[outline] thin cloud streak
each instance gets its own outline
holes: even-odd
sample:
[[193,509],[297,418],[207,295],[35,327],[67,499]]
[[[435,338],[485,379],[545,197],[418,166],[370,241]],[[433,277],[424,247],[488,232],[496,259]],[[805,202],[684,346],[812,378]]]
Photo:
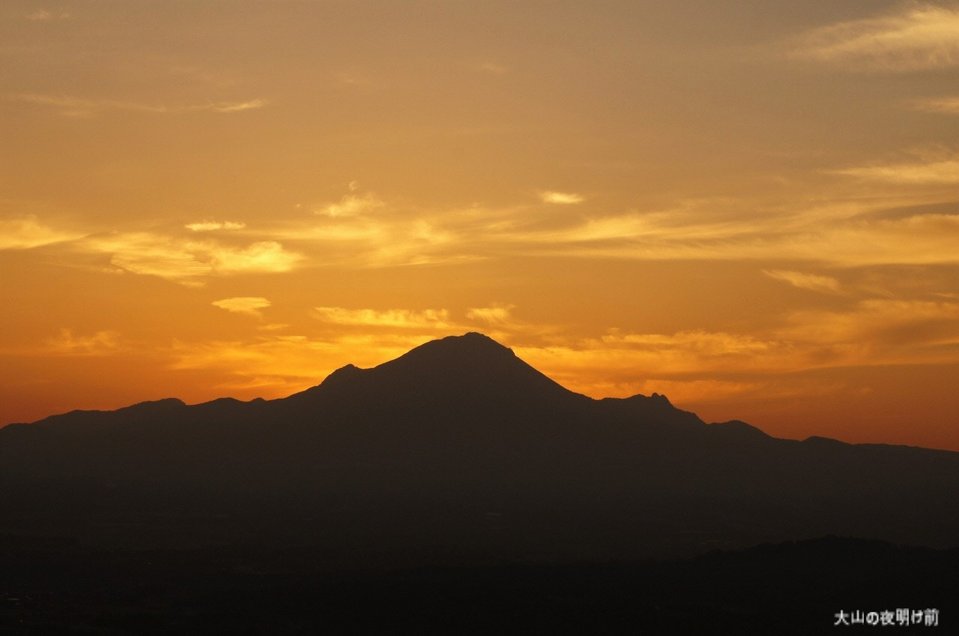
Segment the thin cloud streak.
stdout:
[[51,227],[41,222],[34,215],[11,219],[0,219],[0,250],[28,249],[72,241],[82,238],[83,234]]
[[184,225],[185,228],[195,232],[206,232],[220,230],[237,230],[245,228],[247,224],[240,222],[235,222],[227,221],[223,222],[215,221],[202,221]]
[[297,267],[303,258],[300,254],[286,250],[283,245],[275,241],[258,241],[245,246],[231,246],[212,241],[181,240],[176,237],[145,232],[136,232],[90,237],[82,241],[81,248],[89,252],[109,254],[112,266],[135,274],[150,275],[191,286],[202,286],[204,277],[250,273],[278,273],[290,271]]
[[117,332],[110,330],[101,330],[87,336],[74,334],[73,330],[68,328],[62,328],[56,336],[46,339],[43,344],[42,353],[49,355],[66,356],[96,356],[111,355],[120,349],[120,337]]
[[242,102],[220,102],[203,106],[186,107],[191,110],[210,110],[221,113],[229,113],[240,112],[259,109],[264,107],[269,103],[267,100],[258,98]]
[[368,193],[362,195],[348,194],[341,198],[340,202],[330,203],[313,210],[316,215],[324,215],[331,218],[354,217],[362,215],[383,207],[385,205],[383,201],[373,193]]
[[834,174],[858,178],[866,180],[887,182],[893,184],[918,185],[959,184],[959,158],[950,157],[914,162],[908,162],[889,164],[880,164],[854,167],[830,171]]
[[580,203],[585,200],[583,196],[575,193],[570,193],[554,191],[544,191],[540,193],[540,198],[544,203],[562,205],[572,205]]
[[726,261],[777,260],[810,261],[840,266],[908,264],[959,263],[959,254],[955,249],[959,236],[959,215],[923,214],[899,219],[879,219],[855,218],[834,222],[800,223],[785,231],[776,220],[676,225],[665,219],[638,219],[634,216],[614,217],[597,222],[586,221],[561,230],[538,232],[519,232],[498,237],[504,242],[513,244],[514,251],[562,256],[640,260],[722,260]]
[[37,10],[25,15],[24,18],[29,21],[40,22],[45,22],[66,20],[71,18],[71,13],[64,11],[53,11],[46,9],[39,9]]
[[263,297],[232,297],[214,301],[210,304],[214,306],[229,312],[247,315],[259,318],[262,317],[260,310],[271,306],[271,302],[267,299]]
[[322,263],[344,266],[383,267],[445,263],[452,264],[514,255],[648,260],[805,261],[841,267],[865,265],[959,263],[955,245],[959,238],[959,215],[921,213],[893,218],[875,217],[874,213],[888,208],[891,201],[907,206],[922,206],[933,200],[918,194],[912,197],[877,198],[786,208],[756,214],[757,202],[746,200],[699,201],[669,210],[601,216],[555,215],[534,207],[481,208],[433,210],[407,207],[400,211],[380,200],[384,214],[329,217],[320,222],[294,221],[276,229],[263,228],[263,236],[291,241],[307,253],[322,254]]
[[951,115],[959,115],[959,96],[947,96],[949,97],[929,98],[914,100],[911,104],[913,109],[921,111]]
[[831,277],[787,270],[763,270],[763,273],[770,278],[784,282],[798,288],[816,292],[834,293],[838,293],[841,288],[838,280]]
[[495,304],[488,307],[484,307],[468,308],[466,315],[467,319],[486,323],[493,326],[501,326],[507,324],[511,321],[511,315],[512,309],[516,306],[509,304]]
[[71,117],[86,117],[108,112],[122,111],[155,114],[182,114],[196,112],[235,113],[259,109],[267,106],[268,100],[256,99],[240,102],[216,102],[175,106],[130,101],[80,98],[75,96],[38,94],[34,93],[22,93],[7,96],[13,101],[57,108],[61,115]]
[[340,325],[372,327],[381,327],[426,329],[439,330],[453,327],[449,320],[449,312],[445,309],[427,309],[419,311],[404,309],[389,309],[385,310],[365,309],[351,309],[340,307],[314,307],[313,312],[314,317],[324,322]]
[[[918,209],[913,215],[882,216],[890,204],[882,199],[802,206],[755,215],[755,201],[703,201],[671,210],[603,216],[555,215],[534,207],[439,209],[396,208],[377,198],[385,213],[303,218],[250,231],[237,222],[209,220],[186,224],[187,236],[145,230],[86,236],[48,225],[32,217],[0,221],[0,249],[21,249],[65,243],[76,253],[108,254],[114,268],[197,286],[210,276],[263,272],[281,273],[304,267],[381,267],[447,265],[513,256],[645,260],[794,261],[834,267],[910,264],[959,264],[959,214],[922,213],[921,196],[903,200]],[[782,273],[796,270],[766,266],[767,275],[802,288],[835,292],[833,282]],[[249,243],[225,242],[228,237],[245,237]],[[71,253],[64,250],[63,259],[70,260]]]
[[[959,362],[959,303],[947,302],[866,299],[842,311],[795,311],[785,316],[780,325],[762,332],[743,334],[698,330],[671,333],[623,333],[613,330],[603,336],[542,347],[524,346],[517,350],[532,363],[575,387],[619,387],[618,395],[630,395],[645,387],[672,386],[671,394],[681,394],[685,400],[715,398],[717,387],[701,386],[696,390],[686,383],[700,381],[705,374],[710,380],[740,384],[733,392],[727,387],[719,393],[745,393],[764,385],[774,375],[835,368],[920,364],[953,364]],[[598,398],[605,393],[586,390]]]
[[954,67],[959,65],[959,9],[929,4],[909,4],[898,13],[843,22],[816,29],[800,36],[793,50],[793,55],[798,58],[840,65],[856,70],[876,70],[901,72]]

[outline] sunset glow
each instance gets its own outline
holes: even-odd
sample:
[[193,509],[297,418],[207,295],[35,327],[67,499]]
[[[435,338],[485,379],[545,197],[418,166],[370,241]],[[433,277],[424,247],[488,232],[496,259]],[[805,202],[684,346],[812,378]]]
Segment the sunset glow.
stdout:
[[311,386],[345,363],[373,367],[433,338],[476,330],[487,334],[566,387],[596,397],[658,393],[709,421],[742,419],[782,437],[827,436],[849,441],[899,443],[959,449],[959,3],[879,1],[740,2],[256,2],[8,2],[0,10],[0,426],[73,409],[106,409],[173,395],[193,403],[224,396],[277,398]]

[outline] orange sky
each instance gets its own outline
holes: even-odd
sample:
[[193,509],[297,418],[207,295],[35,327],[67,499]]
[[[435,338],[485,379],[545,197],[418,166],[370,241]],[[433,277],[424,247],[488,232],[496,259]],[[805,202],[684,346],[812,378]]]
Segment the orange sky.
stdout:
[[959,450],[959,44],[959,3],[809,0],[622,2],[40,2],[5,1],[0,8],[0,425],[76,408],[110,408],[171,395],[196,402],[224,395],[278,397],[312,385],[346,362],[373,366],[431,338],[473,330],[489,333],[561,383],[595,397],[660,392],[708,420],[746,419],[774,435],[915,444]]

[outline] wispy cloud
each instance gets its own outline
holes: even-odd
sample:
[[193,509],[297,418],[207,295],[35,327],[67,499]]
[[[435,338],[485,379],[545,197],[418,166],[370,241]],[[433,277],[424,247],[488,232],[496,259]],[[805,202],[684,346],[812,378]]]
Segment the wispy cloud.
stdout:
[[763,270],[763,273],[771,278],[784,282],[798,288],[817,292],[836,293],[841,289],[839,281],[831,277],[788,270]]
[[200,246],[200,251],[208,255],[211,268],[214,273],[229,274],[252,272],[283,272],[290,271],[303,258],[295,253],[287,251],[280,243],[273,241],[259,241],[244,247],[239,247],[211,244]]
[[[588,216],[527,206],[496,208],[431,209],[406,206],[400,210],[384,203],[390,214],[328,217],[312,222],[296,221],[270,230],[269,237],[292,241],[306,252],[322,253],[323,262],[354,266],[392,266],[466,262],[512,255],[647,260],[802,261],[835,266],[948,263],[959,262],[955,245],[959,238],[959,215],[923,212],[932,200],[918,187],[911,198],[905,196],[897,183],[887,183],[897,194],[889,200],[876,195],[857,199],[839,197],[836,201],[792,202],[774,209],[752,200],[703,200],[657,211]],[[916,206],[915,213],[886,217],[874,214],[888,208],[893,200],[898,208]]]
[[959,361],[959,304],[952,301],[942,301],[887,299],[865,299],[846,311],[796,311],[789,316],[785,325],[777,330],[778,337],[801,344],[807,352],[806,359],[808,366],[873,365],[946,363]]
[[38,9],[25,15],[24,18],[30,21],[43,22],[63,20],[71,19],[71,15],[69,12],[58,10]]
[[867,299],[840,310],[795,311],[784,316],[778,325],[749,334],[702,330],[681,331],[673,333],[628,333],[612,330],[600,337],[562,341],[544,346],[515,346],[518,353],[533,364],[570,387],[595,396],[626,395],[654,390],[666,393],[683,402],[768,390],[777,376],[821,369],[912,364],[953,364],[959,362],[959,304],[949,301]]
[[72,329],[62,328],[57,335],[44,341],[44,347],[43,352],[47,354],[70,356],[96,356],[112,354],[120,348],[119,341],[119,334],[114,331],[106,330],[98,331],[90,335],[75,335]]
[[[183,233],[146,231],[81,236],[30,218],[1,222],[0,248],[24,248],[71,240],[72,251],[108,254],[113,267],[197,286],[210,276],[263,272],[285,272],[302,266],[385,267],[451,264],[515,256],[644,260],[754,261],[772,277],[808,290],[829,291],[833,283],[802,275],[810,269],[827,278],[824,268],[908,264],[959,264],[959,214],[949,212],[956,204],[942,201],[942,193],[928,187],[942,182],[923,182],[905,192],[900,181],[874,180],[869,197],[833,201],[793,202],[773,209],[751,200],[704,200],[667,209],[596,216],[536,206],[444,208],[395,207],[376,198],[386,213],[335,216],[311,215],[260,227],[254,243],[241,243],[236,222],[209,220],[188,224]],[[836,182],[842,187],[861,187],[852,180]],[[898,193],[892,199],[884,198],[882,188]],[[884,214],[894,200],[896,215]],[[789,261],[795,264],[786,268],[770,264]],[[477,312],[470,320],[482,320]]]
[[0,250],[11,249],[27,249],[75,240],[81,238],[82,234],[50,227],[42,223],[34,215],[12,219],[0,219]]
[[495,326],[500,326],[508,323],[511,319],[511,312],[515,305],[508,304],[493,304],[492,306],[486,307],[469,308],[466,313],[467,319],[486,323]]
[[566,205],[578,204],[585,200],[583,196],[575,193],[569,193],[554,191],[544,191],[540,193],[540,199],[545,203],[551,204]]
[[520,356],[569,388],[597,397],[620,396],[654,392],[667,393],[673,401],[688,402],[707,397],[735,395],[755,390],[763,384],[763,378],[757,377],[771,368],[778,368],[790,354],[787,347],[780,342],[750,335],[698,330],[671,333],[627,333],[611,330],[606,335],[539,346],[513,346]]
[[793,52],[795,56],[822,62],[834,63],[861,70],[911,71],[959,66],[959,8],[921,3],[909,3],[897,12],[879,16],[837,23],[805,33],[798,40]]
[[959,96],[946,96],[948,97],[928,98],[914,100],[911,104],[914,109],[922,111],[951,115],[959,115]]
[[286,250],[281,243],[273,241],[262,241],[243,246],[227,245],[212,241],[181,240],[176,237],[145,232],[132,233],[120,233],[104,236],[90,237],[83,242],[83,247],[90,251],[109,254],[113,266],[132,273],[154,276],[189,285],[202,285],[202,277],[248,273],[273,273],[291,271],[303,259],[302,255]]
[[[887,218],[871,214],[883,209],[884,201],[880,197],[839,205],[797,206],[756,215],[755,203],[747,200],[713,205],[707,202],[697,209],[646,213],[629,212],[619,215],[579,219],[560,227],[506,227],[494,234],[503,247],[534,254],[641,260],[778,260],[810,261],[841,266],[900,264],[957,263],[959,258],[954,246],[959,239],[959,214],[921,213]],[[735,214],[728,214],[726,208],[738,209]]]
[[312,314],[318,319],[325,322],[341,325],[351,325],[355,326],[430,329],[447,329],[452,327],[449,318],[449,312],[445,309],[427,309],[420,311],[404,309],[389,309],[385,310],[365,309],[349,309],[341,307],[315,307]]
[[722,332],[712,332],[701,330],[693,330],[666,334],[653,333],[649,334],[623,333],[610,333],[601,338],[603,343],[616,346],[627,346],[648,351],[673,351],[678,350],[695,353],[702,356],[723,357],[761,354],[773,348],[773,343],[759,339],[755,336]]
[[206,232],[220,230],[236,230],[245,228],[246,224],[241,222],[223,221],[210,221],[206,220],[204,221],[187,224],[184,227],[194,232]]
[[[323,263],[367,267],[428,265],[476,260],[477,256],[459,251],[467,245],[463,240],[468,238],[463,224],[470,224],[477,213],[471,210],[429,209],[408,205],[398,206],[371,193],[363,194],[347,194],[337,202],[324,204],[313,209],[314,216],[311,220],[297,219],[279,224],[268,231],[270,236],[295,243],[306,249],[323,253]],[[355,191],[356,187],[353,181],[350,190]]]
[[271,302],[267,299],[262,297],[233,297],[212,301],[212,305],[230,312],[253,316],[258,318],[262,316],[260,310],[271,306]]
[[269,323],[256,327],[260,330],[270,332],[277,331],[281,331],[290,327],[290,325],[286,323]]
[[[314,214],[323,215],[332,218],[353,217],[358,216],[383,207],[385,205],[383,201],[373,193],[360,194],[348,194],[344,196],[337,202],[329,203],[314,209]],[[351,182],[351,192],[355,189],[352,185],[356,182]]]
[[867,180],[880,181],[896,184],[912,184],[921,185],[950,184],[959,183],[959,157],[944,157],[930,158],[918,161],[858,166],[831,171],[834,174],[843,175]]
[[156,114],[180,114],[196,112],[235,113],[263,108],[269,103],[263,99],[256,99],[240,102],[221,101],[199,104],[173,105],[106,99],[93,99],[62,95],[51,95],[28,93],[9,95],[11,100],[56,108],[61,115],[73,117],[86,117],[113,111],[123,111]]
[[193,110],[211,110],[215,112],[226,113],[232,113],[259,109],[264,107],[268,104],[268,100],[258,98],[241,102],[219,102],[206,105],[187,107]]

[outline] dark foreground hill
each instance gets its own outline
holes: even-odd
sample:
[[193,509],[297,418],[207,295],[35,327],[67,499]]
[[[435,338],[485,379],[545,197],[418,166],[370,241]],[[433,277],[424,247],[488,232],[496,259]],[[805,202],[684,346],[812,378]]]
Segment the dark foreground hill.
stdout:
[[318,386],[281,400],[243,402],[227,399],[191,406],[174,399],[145,403],[112,412],[74,412],[0,430],[0,530],[15,536],[58,537],[84,545],[139,548],[182,548],[230,544],[324,547],[331,562],[436,563],[603,560],[699,553],[709,550],[837,534],[944,548],[959,543],[959,453],[886,445],[851,445],[820,438],[797,441],[772,438],[742,422],[710,424],[672,406],[664,396],[594,400],[564,389],[485,336],[469,334],[430,342],[374,369],[341,368]]
[[[318,549],[221,548],[180,550],[113,551],[52,545],[0,543],[0,632],[31,634],[443,634],[718,634],[797,635],[834,634],[873,628],[897,634],[956,634],[959,591],[959,552],[899,547],[879,542],[829,537],[817,540],[761,546],[742,551],[709,553],[692,559],[613,563],[541,564],[330,570]],[[849,625],[836,625],[840,611]]]

